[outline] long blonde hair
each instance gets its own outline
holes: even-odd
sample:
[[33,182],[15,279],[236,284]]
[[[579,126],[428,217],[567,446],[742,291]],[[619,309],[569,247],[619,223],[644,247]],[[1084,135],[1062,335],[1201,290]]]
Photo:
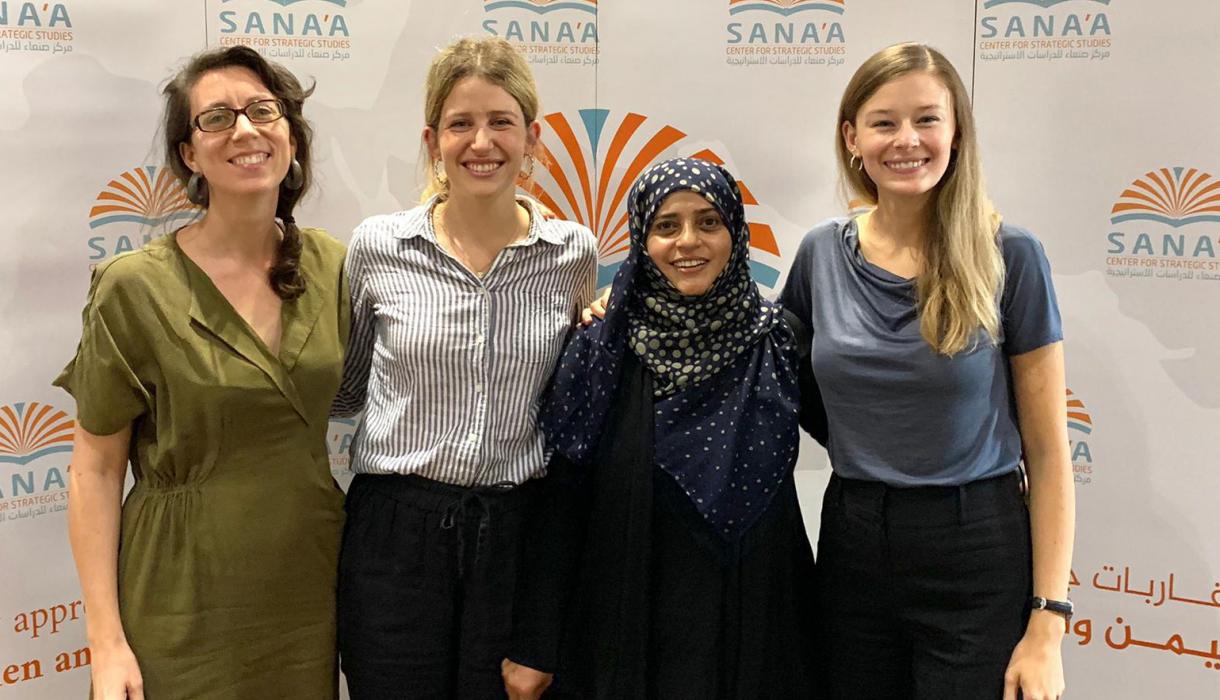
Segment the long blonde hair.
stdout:
[[[485,36],[480,38],[466,37],[458,40],[440,51],[434,58],[429,69],[425,85],[424,117],[426,125],[437,133],[445,100],[458,82],[467,77],[478,77],[503,89],[516,100],[522,110],[526,128],[537,119],[540,108],[540,101],[534,78],[527,62],[520,52],[502,37]],[[447,195],[449,182],[439,180],[425,142],[421,162],[426,164],[428,183],[421,196],[421,202],[426,201],[436,194]]]
[[1004,264],[996,234],[999,218],[985,192],[974,120],[967,91],[957,71],[941,53],[923,44],[907,43],[890,46],[868,58],[852,77],[843,94],[836,124],[836,145],[842,187],[873,206],[878,202],[877,186],[864,170],[851,167],[852,156],[842,135],[843,123],[855,124],[860,107],[886,83],[912,72],[925,71],[935,75],[951,94],[956,127],[956,149],[938,185],[929,211],[928,232],[924,247],[925,265],[916,282],[917,304],[922,338],[939,353],[950,356],[974,348],[981,328],[994,343],[999,336],[1000,323],[997,300],[1004,278]]

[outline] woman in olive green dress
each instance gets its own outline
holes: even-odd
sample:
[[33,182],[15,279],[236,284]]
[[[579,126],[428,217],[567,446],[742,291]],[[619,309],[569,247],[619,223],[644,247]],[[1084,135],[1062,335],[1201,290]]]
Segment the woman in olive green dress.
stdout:
[[[198,54],[165,88],[166,162],[184,182],[191,199],[207,209],[200,220],[96,268],[77,354],[56,382],[77,398],[77,424],[70,476],[69,534],[86,604],[94,698],[206,699],[331,698],[336,696],[335,587],[342,522],[342,493],[331,478],[325,441],[328,408],[339,381],[348,327],[347,294],[341,279],[342,245],[321,231],[296,228],[291,211],[310,181],[310,129],[300,110],[308,94],[290,73],[242,46]],[[130,461],[136,484],[120,508],[126,465]]]

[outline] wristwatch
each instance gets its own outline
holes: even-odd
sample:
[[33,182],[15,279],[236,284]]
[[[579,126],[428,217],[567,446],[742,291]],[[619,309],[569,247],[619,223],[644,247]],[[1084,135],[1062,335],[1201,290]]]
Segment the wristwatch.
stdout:
[[1046,610],[1063,616],[1066,620],[1070,620],[1074,612],[1074,604],[1069,600],[1064,601],[1052,600],[1037,596],[1032,596],[1030,604],[1032,610]]

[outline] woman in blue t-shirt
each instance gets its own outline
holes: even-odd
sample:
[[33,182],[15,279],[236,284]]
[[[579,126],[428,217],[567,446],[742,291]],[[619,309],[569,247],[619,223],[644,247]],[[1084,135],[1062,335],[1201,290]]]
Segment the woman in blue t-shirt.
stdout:
[[1066,431],[1064,368],[1059,314],[1044,250],[1030,232],[1000,222],[984,191],[969,96],[954,68],[940,53],[924,45],[902,43],[871,56],[853,76],[840,103],[837,148],[846,188],[875,207],[854,219],[831,220],[816,227],[802,242],[780,300],[813,328],[812,366],[820,384],[829,423],[829,454],[834,473],[826,491],[818,550],[825,687],[829,698],[982,698],[1058,699],[1064,687],[1060,647],[1071,605],[1066,601],[1074,524],[1074,495]]

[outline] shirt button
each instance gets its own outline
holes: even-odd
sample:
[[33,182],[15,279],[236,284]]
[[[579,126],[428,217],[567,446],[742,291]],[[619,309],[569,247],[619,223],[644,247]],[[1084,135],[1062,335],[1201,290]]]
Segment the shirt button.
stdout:
[[467,441],[472,444],[477,443],[479,439],[478,432],[472,431],[468,436]]

